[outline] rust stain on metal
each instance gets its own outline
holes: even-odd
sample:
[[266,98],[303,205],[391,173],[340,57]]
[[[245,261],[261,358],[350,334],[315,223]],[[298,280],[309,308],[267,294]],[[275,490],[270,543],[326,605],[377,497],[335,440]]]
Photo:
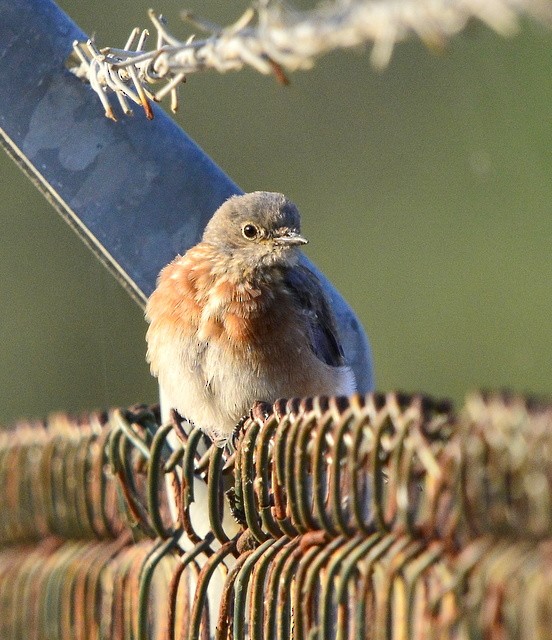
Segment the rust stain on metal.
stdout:
[[206,640],[290,638],[294,640],[371,638],[424,639],[552,637],[552,407],[515,396],[473,394],[458,413],[448,403],[417,396],[371,394],[365,397],[279,400],[274,406],[258,403],[233,440],[231,452],[212,447],[200,431],[191,431],[179,417],[160,428],[158,411],[144,406],[81,417],[53,416],[45,422],[22,423],[0,433],[0,638]]

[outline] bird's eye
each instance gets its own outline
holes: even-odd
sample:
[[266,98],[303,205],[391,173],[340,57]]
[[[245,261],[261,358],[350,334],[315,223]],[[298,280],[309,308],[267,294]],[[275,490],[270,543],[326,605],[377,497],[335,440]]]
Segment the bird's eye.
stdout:
[[256,238],[259,234],[259,229],[254,225],[250,223],[243,225],[242,232],[244,237],[251,240]]

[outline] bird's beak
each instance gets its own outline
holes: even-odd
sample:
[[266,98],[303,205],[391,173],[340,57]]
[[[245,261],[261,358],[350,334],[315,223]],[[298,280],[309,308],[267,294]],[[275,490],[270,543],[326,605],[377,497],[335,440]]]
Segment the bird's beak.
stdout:
[[281,246],[285,246],[289,247],[307,244],[308,240],[297,232],[289,231],[284,235],[274,238],[274,243]]

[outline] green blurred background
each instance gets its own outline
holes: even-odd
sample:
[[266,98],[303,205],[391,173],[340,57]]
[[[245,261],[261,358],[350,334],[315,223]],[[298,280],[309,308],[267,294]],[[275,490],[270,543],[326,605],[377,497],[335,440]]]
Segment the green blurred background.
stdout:
[[[191,76],[181,91],[180,124],[244,190],[280,190],[296,201],[302,211],[309,256],[329,276],[357,312],[371,339],[378,389],[420,390],[459,401],[473,387],[503,387],[552,395],[551,286],[552,222],[549,209],[552,198],[552,33],[525,21],[518,36],[506,40],[478,25],[451,42],[445,53],[437,56],[415,41],[398,45],[390,65],[382,74],[371,69],[366,50],[333,53],[320,60],[313,71],[295,73],[287,89],[249,70],[222,76],[214,73]],[[11,161],[3,154],[0,159],[0,421],[6,423],[22,416],[41,416],[53,410],[82,410],[156,400],[156,388],[144,360],[144,324],[142,313]],[[59,3],[87,33],[95,33],[100,46],[122,46],[133,26],[147,26],[146,12],[152,0],[120,0],[115,11],[106,0],[75,3]],[[185,37],[190,33],[177,17],[183,7],[223,24],[233,21],[249,3],[184,0],[155,0],[154,8],[167,16],[172,33]]]

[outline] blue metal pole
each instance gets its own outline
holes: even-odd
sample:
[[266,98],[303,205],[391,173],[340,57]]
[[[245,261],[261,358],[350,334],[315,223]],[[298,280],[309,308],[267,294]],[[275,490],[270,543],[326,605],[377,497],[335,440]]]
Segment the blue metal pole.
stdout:
[[[158,272],[165,264],[197,242],[208,219],[226,198],[241,191],[203,151],[160,109],[154,106],[155,119],[149,122],[138,108],[132,118],[126,117],[115,123],[105,118],[101,105],[92,90],[66,70],[65,64],[74,40],[86,40],[87,36],[51,0],[0,0],[0,137],[7,151],[65,219],[142,306],[153,289]],[[305,259],[321,278],[334,305],[347,358],[354,368],[361,392],[373,387],[371,355],[368,342],[360,324],[347,304],[329,282]]]

